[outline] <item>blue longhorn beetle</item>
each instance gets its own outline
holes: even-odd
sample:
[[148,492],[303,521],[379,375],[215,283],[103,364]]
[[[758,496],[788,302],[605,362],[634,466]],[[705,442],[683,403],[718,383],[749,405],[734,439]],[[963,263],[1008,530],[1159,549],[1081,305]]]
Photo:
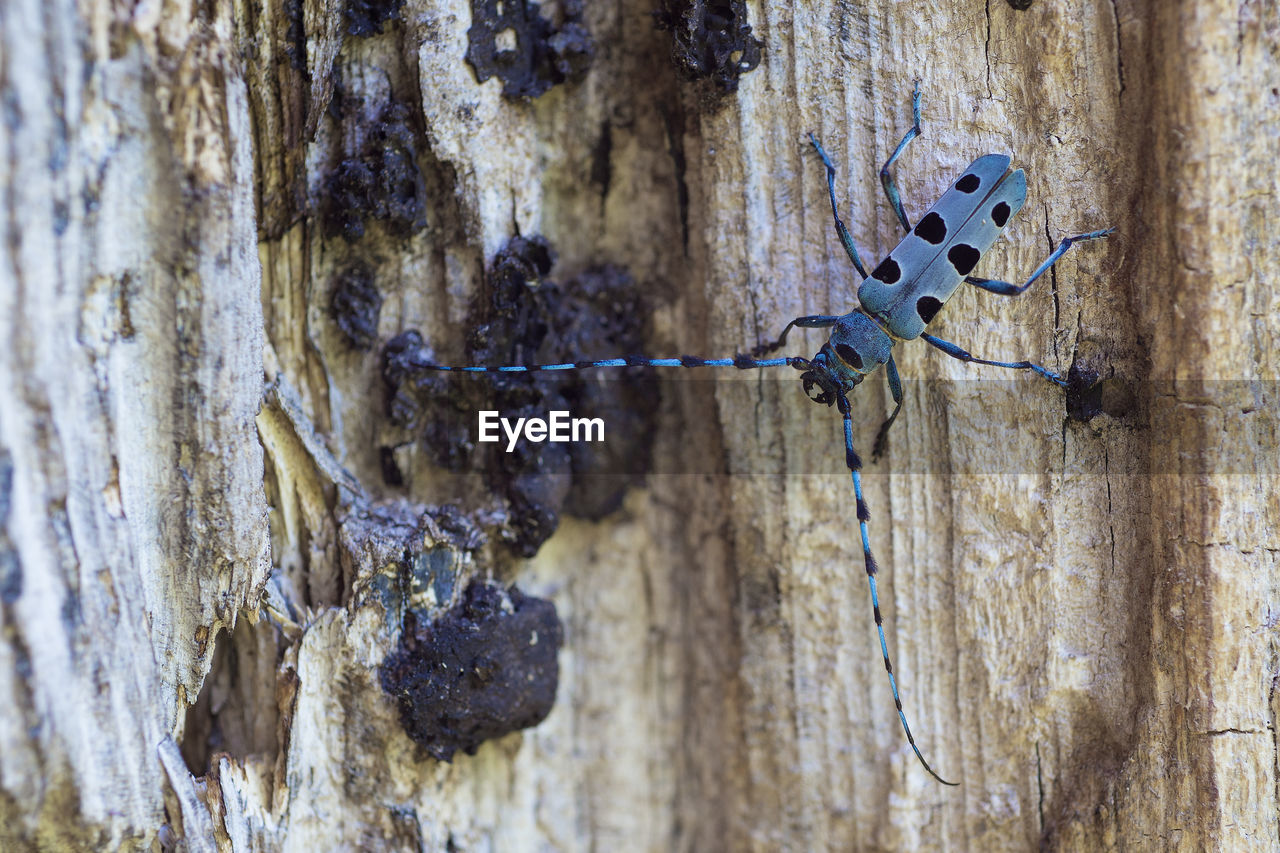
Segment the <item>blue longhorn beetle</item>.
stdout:
[[[448,366],[431,363],[425,350],[414,364],[424,369],[468,373],[509,373],[611,367],[734,367],[742,369],[788,366],[800,371],[805,394],[819,404],[836,405],[842,417],[846,464],[851,473],[875,625],[893,699],[905,735],[920,764],[936,781],[952,786],[930,767],[914,740],[903,709],[886,642],[876,580],[877,571],[868,536],[869,511],[862,494],[861,459],[854,449],[849,392],[883,364],[895,406],[878,431],[872,457],[881,456],[889,429],[901,409],[903,392],[892,350],[897,342],[920,338],[947,355],[965,362],[1031,371],[1060,386],[1068,384],[1055,373],[1032,361],[1004,362],[977,358],[954,344],[925,333],[925,328],[963,281],[995,294],[1009,296],[1023,293],[1076,242],[1103,237],[1115,229],[1105,229],[1065,238],[1022,285],[968,275],[1026,201],[1026,176],[1021,169],[1010,171],[1010,156],[991,153],[974,160],[913,228],[889,169],[921,130],[921,95],[918,83],[913,95],[913,125],[880,170],[881,183],[895,214],[908,234],[869,275],[837,208],[834,188],[836,169],[813,133],[808,137],[824,163],[834,222],[842,246],[863,280],[858,288],[859,307],[843,315],[811,315],[793,319],[776,340],[730,358],[708,359],[689,356],[674,358],[627,357],[556,364],[497,366]],[[831,328],[829,339],[811,360],[800,357],[761,358],[783,346],[790,330],[795,328]]]

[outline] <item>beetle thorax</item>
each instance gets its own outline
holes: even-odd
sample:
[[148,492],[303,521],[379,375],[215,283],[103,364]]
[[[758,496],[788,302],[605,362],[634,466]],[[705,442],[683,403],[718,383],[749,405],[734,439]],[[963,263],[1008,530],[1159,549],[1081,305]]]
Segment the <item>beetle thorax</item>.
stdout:
[[806,394],[816,402],[832,405],[840,395],[845,394],[887,361],[891,355],[893,340],[874,319],[858,310],[841,317],[835,324],[828,340],[809,363],[809,369],[802,376]]

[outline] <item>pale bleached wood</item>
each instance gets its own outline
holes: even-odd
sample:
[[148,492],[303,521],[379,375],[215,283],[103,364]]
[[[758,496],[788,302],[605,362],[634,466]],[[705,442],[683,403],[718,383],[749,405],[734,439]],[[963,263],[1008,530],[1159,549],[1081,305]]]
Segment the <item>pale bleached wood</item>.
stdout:
[[0,126],[0,190],[7,235],[0,246],[0,456],[4,470],[0,539],[4,568],[0,775],[4,788],[0,843],[5,849],[133,849],[151,846],[165,824],[182,825],[175,798],[167,818],[161,746],[180,731],[186,706],[202,688],[218,632],[259,599],[269,568],[262,453],[252,421],[262,395],[260,284],[252,201],[252,158],[245,84],[226,42],[232,28],[228,9],[200,17],[164,17],[151,7],[118,14],[102,4],[18,2],[0,9],[5,117]]
[[[677,80],[645,4],[587,4],[598,52],[587,78],[528,103],[509,101],[465,65],[468,4],[411,2],[381,36],[345,39],[341,10],[313,3],[205,7],[10,3],[0,13],[6,116],[0,127],[0,206],[10,224],[0,250],[0,695],[0,838],[5,849],[139,849],[190,832],[230,849],[1274,849],[1277,838],[1275,715],[1277,296],[1278,18],[1268,3],[1179,2],[881,3],[762,5],[749,11],[766,53],[734,95],[717,100]],[[805,138],[818,133],[839,166],[837,200],[869,263],[898,239],[875,172],[904,131],[914,79],[924,89],[925,129],[898,166],[908,210],[916,216],[974,155],[1006,150],[1029,175],[1029,203],[980,272],[1019,279],[1069,233],[1116,225],[1106,243],[1078,247],[1026,295],[1011,300],[962,289],[935,329],[980,356],[1032,358],[1064,371],[1075,357],[1115,378],[1105,413],[1086,424],[1067,421],[1062,394],[1043,382],[956,363],[918,343],[900,348],[908,399],[886,459],[865,473],[889,639],[912,727],[927,757],[961,788],[936,786],[914,762],[893,714],[870,614],[836,413],[805,401],[795,376],[726,372],[721,383],[665,383],[654,454],[661,469],[601,523],[568,519],[533,561],[518,562],[420,517],[438,503],[495,508],[475,481],[438,476],[410,444],[397,451],[407,486],[383,485],[377,448],[399,434],[384,421],[377,351],[353,351],[327,316],[333,277],[354,261],[371,266],[384,299],[378,338],[418,327],[443,357],[456,356],[485,264],[514,232],[545,234],[558,250],[557,281],[604,260],[626,266],[656,307],[649,352],[726,355],[777,333],[792,315],[849,309],[857,282],[832,230],[822,171]],[[442,765],[415,752],[376,676],[399,626],[384,591],[406,549],[447,549],[458,577],[495,576],[555,600],[566,629],[558,703],[545,723]],[[370,117],[391,103],[421,105],[413,136],[428,192],[427,228],[393,239],[375,227],[356,243],[325,235],[320,216],[329,164],[368,129],[330,120],[336,77]],[[865,457],[888,396],[878,380],[856,391],[858,440]],[[591,167],[609,126],[608,190]],[[792,341],[807,356],[821,343],[813,332]]]

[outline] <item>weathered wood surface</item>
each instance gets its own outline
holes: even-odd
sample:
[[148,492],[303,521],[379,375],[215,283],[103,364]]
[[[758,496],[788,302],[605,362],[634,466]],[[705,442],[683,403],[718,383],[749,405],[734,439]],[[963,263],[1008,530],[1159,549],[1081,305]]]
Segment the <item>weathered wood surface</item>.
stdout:
[[[507,100],[466,65],[468,4],[410,2],[380,35],[353,37],[342,11],[323,4],[115,5],[18,0],[0,5],[0,207],[7,221],[0,259],[0,848],[147,849],[184,837],[190,849],[1150,849],[1275,849],[1278,844],[1274,679],[1280,503],[1276,441],[1280,13],[1273,2],[958,3],[762,4],[748,16],[766,51],[735,94],[717,99],[678,79],[646,4],[586,4],[597,53],[586,77],[527,102]],[[1006,150],[1029,175],[1029,203],[978,272],[1017,279],[1068,233],[1116,225],[1107,242],[1075,248],[1044,281],[1016,300],[962,289],[939,317],[937,333],[984,357],[1032,357],[1064,372],[1075,360],[1114,376],[1100,416],[1077,423],[1048,384],[963,366],[917,343],[899,354],[908,397],[887,458],[865,474],[891,648],[917,741],[955,790],[935,785],[914,762],[896,721],[874,638],[835,413],[806,402],[794,378],[733,373],[718,385],[665,383],[654,454],[663,468],[601,523],[568,519],[532,562],[513,561],[494,545],[453,557],[459,576],[494,576],[555,601],[566,629],[558,703],[545,723],[442,765],[415,752],[376,676],[399,628],[377,585],[408,547],[460,544],[440,527],[377,533],[379,519],[449,502],[492,510],[476,483],[435,473],[412,445],[396,451],[406,485],[385,485],[378,449],[388,443],[377,350],[352,349],[328,314],[335,279],[357,262],[370,268],[383,298],[377,340],[417,327],[444,358],[455,354],[486,264],[512,234],[544,234],[558,250],[557,282],[603,261],[625,266],[656,308],[648,351],[723,356],[776,333],[790,316],[849,308],[856,283],[832,229],[821,169],[804,135],[818,133],[840,167],[838,201],[864,254],[879,258],[898,237],[874,173],[907,126],[914,79],[925,90],[925,132],[899,163],[908,210],[917,216],[973,155]],[[349,242],[326,227],[335,161],[364,145],[391,108],[410,142],[426,206]],[[857,391],[859,442],[865,452],[888,396],[874,382]]]

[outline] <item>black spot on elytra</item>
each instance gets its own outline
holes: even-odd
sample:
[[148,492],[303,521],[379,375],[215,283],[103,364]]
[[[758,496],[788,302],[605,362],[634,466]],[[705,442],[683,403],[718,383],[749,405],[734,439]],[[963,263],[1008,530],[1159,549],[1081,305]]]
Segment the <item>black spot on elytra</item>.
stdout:
[[891,257],[886,259],[872,272],[872,277],[886,284],[895,284],[901,279],[901,268]]
[[958,190],[965,193],[974,193],[979,187],[981,182],[977,175],[970,173],[963,176],[956,182],[955,187]]
[[931,296],[923,296],[917,302],[916,309],[923,322],[926,324],[930,323],[942,306],[943,302]]
[[939,245],[945,240],[947,233],[946,222],[935,212],[930,212],[920,220],[914,230],[916,235],[933,245]]
[[962,276],[968,275],[976,265],[980,257],[980,253],[975,247],[961,243],[952,247],[948,252],[947,257],[957,272]]
[[1003,228],[1007,221],[1010,215],[1011,209],[1007,203],[1002,201],[993,208],[991,213],[993,222],[999,227]]
[[835,345],[835,350],[840,358],[855,369],[860,371],[863,367],[863,361],[860,355],[851,347],[847,344],[842,343]]

